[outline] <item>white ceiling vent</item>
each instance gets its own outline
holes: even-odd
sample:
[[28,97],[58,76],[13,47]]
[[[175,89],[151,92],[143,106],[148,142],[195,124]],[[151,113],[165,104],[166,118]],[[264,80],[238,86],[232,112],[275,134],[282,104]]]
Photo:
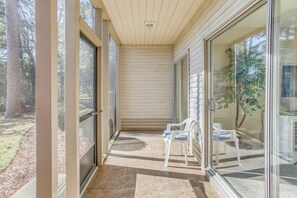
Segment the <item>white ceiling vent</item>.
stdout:
[[151,30],[155,29],[156,23],[155,21],[151,20],[147,21],[149,20],[145,20],[145,22],[144,23],[147,30]]

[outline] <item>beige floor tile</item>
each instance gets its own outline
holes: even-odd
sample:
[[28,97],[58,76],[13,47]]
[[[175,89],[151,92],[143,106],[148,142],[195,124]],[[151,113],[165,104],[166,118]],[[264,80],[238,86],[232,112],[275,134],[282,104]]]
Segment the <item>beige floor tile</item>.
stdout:
[[125,188],[135,188],[136,186],[137,173],[128,173],[125,178]]
[[124,198],[134,198],[135,196],[135,188],[125,188],[123,191],[121,196],[119,197]]
[[86,195],[83,196],[83,198],[116,198],[121,197],[121,196],[123,193],[124,189],[113,189],[111,190],[107,189],[109,190],[103,189],[92,189],[88,191]]
[[140,187],[136,187],[135,192],[135,198],[159,198],[158,190],[156,184],[152,184],[152,185]]
[[163,140],[161,136],[162,132],[136,132],[130,131],[128,132],[121,132],[119,136],[115,142],[109,155],[103,166],[95,177],[92,183],[86,191],[83,198],[94,198],[99,197],[110,198],[114,197],[129,198],[155,198],[166,197],[171,198],[212,197],[217,197],[216,193],[207,181],[205,175],[199,168],[198,164],[193,156],[189,155],[188,160],[188,165],[185,165],[184,156],[181,152],[181,146],[177,143],[172,144],[169,166],[164,168]]

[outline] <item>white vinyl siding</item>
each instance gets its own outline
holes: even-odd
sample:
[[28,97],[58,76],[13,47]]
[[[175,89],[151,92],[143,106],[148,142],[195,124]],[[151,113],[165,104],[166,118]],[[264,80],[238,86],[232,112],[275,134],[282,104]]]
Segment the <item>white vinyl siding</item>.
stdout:
[[171,122],[173,118],[173,108],[174,102],[173,98],[174,90],[174,71],[172,53],[172,46],[122,46],[120,52],[120,115],[122,130],[163,130],[168,122]]

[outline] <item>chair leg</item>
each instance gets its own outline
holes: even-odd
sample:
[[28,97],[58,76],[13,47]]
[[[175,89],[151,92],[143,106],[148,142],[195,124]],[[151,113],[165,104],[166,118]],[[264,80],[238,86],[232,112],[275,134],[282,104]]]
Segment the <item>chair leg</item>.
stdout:
[[216,161],[217,166],[219,163],[219,141],[215,141],[215,149]]
[[193,155],[193,151],[192,153],[193,149],[193,141],[191,136],[190,142],[188,146],[188,150],[190,155]]
[[239,140],[237,137],[235,140],[235,144],[237,152],[237,158],[239,167],[241,165],[240,158],[239,145]]
[[185,156],[185,162],[187,166],[188,164],[188,155],[187,157],[188,153],[188,142],[184,142],[184,146]]
[[165,165],[167,168],[168,165],[170,153],[171,141],[168,141],[166,144],[166,148],[165,161]]
[[167,163],[166,165],[167,161],[167,152],[168,146],[168,142],[165,142],[165,153],[164,162],[164,166],[167,166]]
[[184,150],[183,143],[181,143],[181,155],[185,154],[184,153]]

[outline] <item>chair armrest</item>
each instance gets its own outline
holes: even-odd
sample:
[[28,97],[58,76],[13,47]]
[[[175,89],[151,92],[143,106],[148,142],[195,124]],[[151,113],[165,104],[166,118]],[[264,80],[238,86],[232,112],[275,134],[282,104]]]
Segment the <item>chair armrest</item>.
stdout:
[[200,133],[198,136],[199,140],[199,145],[200,143],[201,148],[203,148],[203,135]]
[[[190,132],[191,131],[178,130],[174,131],[176,130],[172,131],[171,132],[171,139],[173,139],[174,141],[176,133],[188,133],[189,134]],[[189,136],[189,135],[188,135],[188,136]]]
[[237,137],[237,135],[236,130],[226,130],[222,129],[218,131],[225,132],[229,132],[231,134],[231,138],[229,139],[236,139]]
[[181,122],[183,123],[171,123],[167,124],[167,126],[166,130],[171,130],[171,127],[176,127],[181,126],[185,123]]

